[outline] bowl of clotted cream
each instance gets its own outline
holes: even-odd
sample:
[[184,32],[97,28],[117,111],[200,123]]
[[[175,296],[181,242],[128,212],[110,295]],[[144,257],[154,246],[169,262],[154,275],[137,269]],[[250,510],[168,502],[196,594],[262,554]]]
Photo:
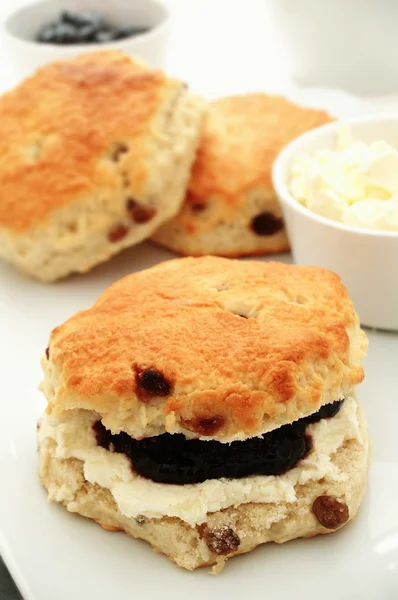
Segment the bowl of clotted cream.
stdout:
[[341,278],[353,300],[363,325],[383,329],[398,330],[398,114],[362,116],[325,125],[296,138],[278,155],[273,168],[273,181],[283,212],[295,263],[321,266],[336,272]]

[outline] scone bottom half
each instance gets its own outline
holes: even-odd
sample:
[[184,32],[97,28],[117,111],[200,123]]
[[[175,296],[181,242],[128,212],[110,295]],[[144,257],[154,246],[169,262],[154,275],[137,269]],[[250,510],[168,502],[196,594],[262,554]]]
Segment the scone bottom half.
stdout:
[[365,490],[369,457],[369,441],[365,420],[353,387],[363,379],[361,363],[366,351],[366,340],[346,291],[337,276],[323,269],[205,257],[173,260],[124,278],[109,288],[90,310],[82,311],[54,330],[42,361],[45,376],[42,387],[49,403],[38,428],[39,476],[51,499],[64,504],[68,510],[93,519],[107,529],[120,530],[145,541],[189,571],[208,564],[219,570],[227,559],[270,541],[279,542],[336,531],[356,515]]

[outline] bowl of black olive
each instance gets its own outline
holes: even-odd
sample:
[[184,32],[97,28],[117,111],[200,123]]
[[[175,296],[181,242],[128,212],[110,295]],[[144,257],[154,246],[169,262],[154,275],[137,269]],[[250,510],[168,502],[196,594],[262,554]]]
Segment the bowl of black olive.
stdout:
[[165,3],[160,0],[114,0],[110,2],[90,0],[44,0],[23,7],[9,15],[4,24],[4,37],[8,45],[10,58],[15,64],[19,76],[25,77],[39,67],[52,61],[71,57],[83,52],[112,47],[122,50],[143,60],[155,68],[162,68],[164,64],[170,24],[170,12]]

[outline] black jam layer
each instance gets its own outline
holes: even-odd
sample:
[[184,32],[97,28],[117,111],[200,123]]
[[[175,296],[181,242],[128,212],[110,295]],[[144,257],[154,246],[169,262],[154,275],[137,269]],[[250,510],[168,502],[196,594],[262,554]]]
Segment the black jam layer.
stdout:
[[99,420],[93,425],[98,445],[106,449],[127,455],[131,460],[133,469],[139,474],[156,482],[178,484],[200,483],[208,479],[231,478],[239,478],[251,475],[280,475],[297,465],[300,460],[307,456],[312,448],[312,438],[306,432],[307,426],[324,418],[330,418],[339,413],[343,400],[324,406],[316,413],[258,437],[226,444],[212,440],[206,441],[195,439],[188,439],[182,434],[163,434],[158,436],[137,440],[123,432],[113,435]]

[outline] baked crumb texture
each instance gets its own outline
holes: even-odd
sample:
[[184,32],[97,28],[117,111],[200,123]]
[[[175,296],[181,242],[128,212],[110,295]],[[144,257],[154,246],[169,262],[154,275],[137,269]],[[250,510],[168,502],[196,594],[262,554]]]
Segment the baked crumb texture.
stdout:
[[300,134],[331,121],[331,117],[323,111],[298,106],[282,97],[263,94],[249,94],[219,99],[212,102],[206,117],[198,153],[194,164],[183,207],[176,217],[162,226],[153,236],[154,241],[181,254],[197,256],[209,254],[230,257],[271,254],[288,250],[289,245],[278,201],[273,189],[271,177],[272,164],[281,149]]
[[198,142],[205,106],[204,101],[188,92],[183,83],[145,66],[116,51],[100,51],[46,66],[0,99],[0,256],[31,276],[49,282],[75,272],[85,272],[126,247],[133,245],[150,236],[162,223],[175,215],[181,205]]
[[361,432],[360,438],[347,440],[331,458],[334,467],[339,474],[338,481],[322,480],[295,485],[296,501],[292,502],[242,504],[207,515],[206,521],[196,526],[192,526],[180,519],[166,517],[154,519],[141,516],[129,518],[122,515],[109,489],[90,484],[84,477],[84,462],[73,458],[65,459],[57,458],[56,442],[48,437],[39,444],[40,478],[49,495],[49,499],[61,503],[70,511],[92,519],[109,531],[124,531],[129,535],[149,542],[155,551],[165,554],[179,566],[189,570],[212,565],[214,574],[221,571],[227,559],[253,550],[256,546],[269,542],[283,543],[295,538],[331,533],[355,517],[365,491],[369,457],[369,443],[367,430],[362,411],[358,408]]

